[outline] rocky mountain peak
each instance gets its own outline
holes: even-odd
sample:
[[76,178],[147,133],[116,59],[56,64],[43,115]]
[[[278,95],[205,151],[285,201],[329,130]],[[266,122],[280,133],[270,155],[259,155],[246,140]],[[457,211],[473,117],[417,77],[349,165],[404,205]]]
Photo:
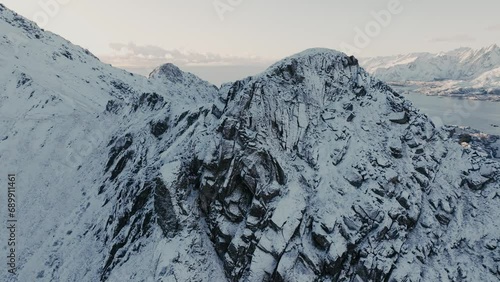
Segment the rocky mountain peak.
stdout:
[[272,65],[266,72],[268,75],[272,73],[281,73],[285,75],[293,75],[297,74],[297,71],[303,74],[307,73],[321,75],[321,74],[333,72],[337,70],[351,66],[358,66],[358,60],[353,56],[348,56],[344,53],[329,49],[323,48],[311,48],[286,58]]
[[178,67],[171,63],[167,63],[158,67],[151,72],[149,76],[150,79],[158,79],[165,78],[173,82],[178,82],[182,81],[184,76],[184,72],[179,69]]
[[[160,84],[162,89],[158,89],[158,91],[170,96],[185,99],[187,103],[194,101],[197,103],[213,103],[217,101],[218,93],[218,88],[210,83],[189,72],[185,72],[175,65],[171,63],[167,63],[158,67],[151,72],[149,76],[149,81],[155,84]],[[168,87],[168,91],[164,90]]]
[[298,53],[288,57],[276,63],[271,67],[285,63],[290,60],[297,60],[303,62],[307,65],[311,65],[311,63],[315,62],[315,59],[326,60],[332,62],[337,62],[345,60],[349,60],[349,64],[356,65],[358,61],[353,56],[349,56],[344,53],[332,49],[322,48],[310,48]]
[[496,43],[494,44],[493,44],[489,46],[486,48],[486,52],[493,52],[497,53],[500,52],[500,48]]

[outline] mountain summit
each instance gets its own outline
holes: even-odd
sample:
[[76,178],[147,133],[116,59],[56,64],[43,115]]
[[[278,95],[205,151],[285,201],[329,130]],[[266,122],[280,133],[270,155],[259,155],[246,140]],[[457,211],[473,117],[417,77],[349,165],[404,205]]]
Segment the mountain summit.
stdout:
[[486,72],[494,69],[500,67],[500,48],[496,44],[476,50],[469,48],[461,48],[447,52],[442,52],[438,54],[424,53],[414,53],[405,55],[382,57],[363,59],[363,65],[371,72],[379,78],[389,81],[424,81],[447,80],[468,80],[473,79]]
[[[500,218],[500,166],[497,153],[480,146],[460,146],[455,127],[436,128],[429,119],[391,88],[362,69],[354,57],[326,49],[311,49],[281,60],[262,73],[218,88],[170,64],[159,67],[147,78],[134,75],[101,63],[91,54],[59,37],[43,31],[1,6],[0,11],[0,48],[1,68],[0,89],[4,89],[0,98],[0,161],[18,174],[23,187],[19,192],[19,217],[21,242],[18,281],[333,281],[495,281],[499,279],[498,258]],[[474,136],[462,136],[460,141],[475,144]],[[6,282],[10,278],[4,271],[2,276]]]

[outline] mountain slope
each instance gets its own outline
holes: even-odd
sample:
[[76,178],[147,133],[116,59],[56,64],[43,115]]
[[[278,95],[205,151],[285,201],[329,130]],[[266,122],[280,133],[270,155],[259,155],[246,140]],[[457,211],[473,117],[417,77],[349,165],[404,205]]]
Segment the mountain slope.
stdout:
[[[389,87],[363,70],[355,58],[328,49],[311,49],[277,62],[262,74],[224,85],[220,89],[170,64],[160,66],[146,79],[103,64],[86,51],[42,30],[0,5],[1,57],[0,102],[3,137],[0,142],[0,160],[7,165],[0,173],[16,172],[19,177],[19,238],[23,239],[19,251],[19,281],[400,281],[454,281],[458,280],[495,281],[500,277],[498,266],[500,166],[495,153],[450,127],[438,129],[421,113]],[[457,137],[474,145],[460,146]]]
[[[218,90],[212,86],[189,88],[184,83],[165,85],[161,78],[149,80],[103,64],[88,52],[55,35],[42,31],[32,23],[1,6],[0,28],[2,35],[0,52],[2,77],[1,82],[0,114],[1,126],[0,159],[6,166],[2,167],[2,174],[16,172],[20,178],[19,205],[19,238],[23,238],[23,244],[18,251],[20,259],[19,281],[97,281],[101,276],[107,259],[110,255],[112,245],[96,238],[94,232],[89,232],[89,228],[103,216],[107,221],[109,215],[119,217],[126,208],[115,202],[107,206],[101,207],[106,199],[98,195],[101,179],[107,164],[109,150],[106,146],[122,128],[128,128],[135,122],[161,132],[164,115],[158,109],[165,108],[167,102],[172,105],[168,111],[178,117],[188,109],[198,110],[206,102],[197,95],[202,91],[205,99],[209,97],[211,107]],[[153,259],[142,264],[145,268],[135,267],[135,272],[146,271],[149,275]],[[145,119],[159,121],[151,125],[142,123]],[[136,139],[134,145],[141,147],[140,139]],[[159,233],[152,227],[151,236]],[[119,281],[121,277],[116,275],[114,281]],[[152,246],[150,250],[160,249]],[[207,84],[200,81],[199,85]]]

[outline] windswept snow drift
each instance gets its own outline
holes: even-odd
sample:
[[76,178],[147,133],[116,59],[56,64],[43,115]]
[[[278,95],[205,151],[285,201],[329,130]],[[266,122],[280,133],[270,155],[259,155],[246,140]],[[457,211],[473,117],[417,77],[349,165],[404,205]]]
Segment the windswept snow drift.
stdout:
[[[0,5],[0,148],[1,176],[13,171],[18,174],[19,211],[19,281],[461,281],[495,281],[499,280],[500,179],[496,136],[486,143],[453,127],[435,128],[429,119],[385,84],[367,74],[353,57],[328,49],[311,49],[280,61],[259,75],[223,85],[220,89],[170,64],[159,67],[147,79],[104,65],[88,52],[55,35],[43,31],[30,22]],[[3,270],[3,280],[10,278]]]

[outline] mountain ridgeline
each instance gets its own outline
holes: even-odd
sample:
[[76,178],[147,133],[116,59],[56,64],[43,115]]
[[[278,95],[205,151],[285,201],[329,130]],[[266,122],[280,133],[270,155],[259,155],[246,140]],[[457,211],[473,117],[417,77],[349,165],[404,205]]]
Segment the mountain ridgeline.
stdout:
[[496,44],[480,49],[462,48],[437,54],[425,53],[413,53],[404,55],[368,58],[362,59],[361,65],[379,79],[389,82],[397,91],[433,95],[455,96],[495,101],[500,101],[500,48]]
[[[261,74],[217,87],[170,64],[159,66],[147,79],[104,64],[87,51],[40,28],[0,4],[0,161],[6,169],[19,174],[19,212],[20,236],[18,281],[498,281],[500,277],[500,165],[497,151],[480,145],[479,136],[469,136],[466,141],[457,127],[436,128],[428,118],[389,86],[365,72],[354,57],[328,49],[311,49],[281,60]],[[1,274],[6,282],[11,278],[5,271]],[[474,146],[460,146],[464,140]]]

